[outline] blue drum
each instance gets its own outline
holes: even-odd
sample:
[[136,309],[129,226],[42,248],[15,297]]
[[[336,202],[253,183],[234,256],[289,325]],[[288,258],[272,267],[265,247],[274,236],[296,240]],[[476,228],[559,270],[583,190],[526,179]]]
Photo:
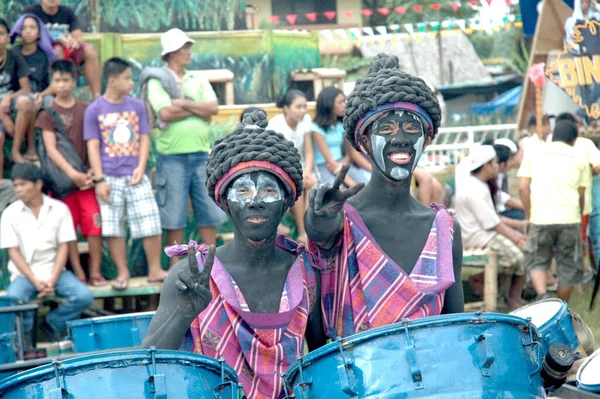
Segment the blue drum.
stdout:
[[543,349],[543,356],[546,354],[551,345],[559,343],[566,345],[575,350],[580,345],[572,323],[572,317],[566,302],[556,298],[552,298],[539,301],[522,307],[510,313],[512,315],[524,318],[530,317],[533,324],[537,327]]
[[15,353],[15,348],[16,332],[8,332],[0,334],[0,364],[11,363],[15,362],[16,358]]
[[297,399],[398,398],[426,398],[449,399],[465,398],[490,399],[504,398],[521,399],[546,398],[540,374],[541,360],[536,329],[530,322],[518,317],[501,314],[464,313],[432,317],[398,323],[364,332],[333,342],[297,360],[285,374],[284,383],[287,397],[291,398],[293,393]]
[[52,364],[32,369],[8,378],[0,382],[0,396],[4,399],[107,399],[152,399],[183,398],[206,398],[237,399],[240,395],[235,371],[224,363],[205,356],[179,351],[156,350],[152,348],[148,350],[125,351],[83,356],[59,362],[53,360]]
[[579,388],[584,391],[597,393],[600,394],[600,349],[592,354],[582,365],[577,372],[577,384]]
[[124,348],[131,348],[139,346],[145,337],[152,318],[156,312],[144,312],[139,313],[83,319],[69,322],[67,322],[67,327],[69,334],[69,338],[74,342],[74,351],[78,353],[105,350]]
[[[0,314],[0,334],[15,332],[15,325],[16,313],[12,312]],[[0,296],[0,307],[5,307],[12,306],[13,302],[11,298],[4,296]]]

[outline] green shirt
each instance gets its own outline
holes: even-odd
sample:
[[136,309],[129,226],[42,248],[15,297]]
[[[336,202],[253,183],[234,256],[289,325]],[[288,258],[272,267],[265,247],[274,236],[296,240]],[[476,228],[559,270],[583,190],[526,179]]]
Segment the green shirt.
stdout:
[[[166,130],[159,130],[157,138],[157,151],[162,154],[169,155],[202,152],[210,151],[209,134],[209,126],[202,118],[195,116],[191,116],[181,120],[170,122]],[[185,71],[185,75],[181,81],[185,98],[198,102],[216,101],[217,98],[208,80],[199,72]],[[149,79],[147,88],[148,99],[157,115],[161,109],[172,105],[171,97],[165,90],[158,79]]]

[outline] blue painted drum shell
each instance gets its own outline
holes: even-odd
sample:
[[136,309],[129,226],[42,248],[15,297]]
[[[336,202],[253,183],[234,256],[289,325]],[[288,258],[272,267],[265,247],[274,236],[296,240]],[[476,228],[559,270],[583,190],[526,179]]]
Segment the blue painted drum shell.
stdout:
[[[166,350],[155,350],[156,375],[153,371],[152,358],[149,350],[135,350],[103,354],[89,355],[66,360],[57,365],[58,379],[55,375],[55,366],[48,365],[29,370],[6,379],[0,382],[0,396],[4,399],[51,399],[53,390],[58,388],[57,379],[66,393],[62,397],[73,399],[137,399],[172,398],[214,398],[214,390],[221,382],[221,364],[214,359],[201,355],[185,352]],[[164,374],[165,397],[151,392],[150,376]],[[223,365],[225,379],[237,384],[237,375],[231,367]],[[237,398],[237,390],[233,392],[230,384],[221,395],[223,399]]]
[[[528,310],[533,313],[537,306],[542,306],[547,303],[561,302],[559,310],[553,317],[542,325],[536,327],[540,336],[544,357],[552,344],[564,344],[575,350],[579,347],[579,342],[573,325],[571,312],[569,311],[567,303],[555,298],[551,298],[532,303],[524,306],[510,313],[512,315],[516,315],[517,312],[522,312]],[[531,313],[530,317],[534,316]]]
[[124,348],[129,348],[138,347],[142,342],[145,337],[152,318],[156,312],[145,312],[138,313],[83,319],[67,322],[67,328],[69,332],[69,338],[74,342],[74,352],[79,353]]
[[16,359],[15,352],[16,332],[9,332],[0,334],[0,364],[11,363],[15,362]]
[[[6,313],[0,314],[0,334],[9,333],[15,331],[15,325],[16,315],[15,311],[10,313]],[[10,298],[5,296],[0,296],[0,307],[5,307],[13,305],[14,301]]]
[[539,345],[529,345],[538,338],[535,327],[522,318],[503,314],[487,313],[464,313],[425,318],[391,325],[363,332],[329,344],[308,354],[294,363],[284,377],[290,396],[293,391],[301,399],[347,399],[354,396],[361,398],[385,398],[492,399],[502,398],[523,399],[546,398],[540,374],[541,364]]

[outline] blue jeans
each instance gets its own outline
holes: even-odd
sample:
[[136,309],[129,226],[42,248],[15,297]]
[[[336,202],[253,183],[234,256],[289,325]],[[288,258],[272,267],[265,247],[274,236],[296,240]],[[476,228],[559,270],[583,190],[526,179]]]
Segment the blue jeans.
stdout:
[[525,220],[525,215],[524,211],[517,209],[511,209],[509,208],[502,212],[500,212],[500,215],[506,217],[510,219],[519,220]]
[[[66,299],[66,302],[48,314],[46,320],[49,325],[56,331],[63,332],[68,321],[78,318],[80,314],[92,304],[93,300],[93,296],[90,290],[78,279],[69,271],[63,271],[56,285],[55,290],[57,295]],[[10,285],[7,291],[7,296],[23,303],[28,303],[38,292],[32,283],[25,277],[19,275]],[[33,325],[33,312],[28,312],[23,315],[23,329],[25,333],[31,332]]]
[[216,226],[225,222],[227,218],[224,212],[209,197],[206,185],[206,164],[208,153],[195,153],[170,155],[158,154],[156,166],[157,170],[156,181],[156,199],[159,209],[162,228],[166,230],[181,230],[187,226],[187,219],[188,200],[190,196],[196,222],[196,227],[205,227]]

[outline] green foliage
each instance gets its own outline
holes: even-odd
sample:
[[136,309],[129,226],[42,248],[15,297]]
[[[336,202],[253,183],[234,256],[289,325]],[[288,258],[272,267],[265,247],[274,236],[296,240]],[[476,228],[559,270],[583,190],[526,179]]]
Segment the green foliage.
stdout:
[[163,31],[175,26],[188,31],[208,31],[231,30],[245,27],[245,16],[246,0],[159,0],[153,1],[131,0],[101,0],[99,4],[102,31],[134,32],[138,33]]
[[[397,24],[401,24],[438,21],[456,19],[466,19],[471,18],[477,15],[477,12],[464,0],[456,13],[449,5],[453,0],[362,0],[362,7],[374,10],[373,14],[369,17],[363,17],[363,26],[371,26]],[[388,8],[393,9],[391,13],[385,16],[376,11],[379,8]],[[406,11],[404,15],[394,11],[394,7],[405,7]],[[416,11],[411,8],[416,5],[424,6],[421,12]],[[441,4],[440,10],[435,10],[431,9],[431,4]]]
[[[100,31],[107,32],[140,33],[160,32],[175,27],[190,31],[214,31],[240,29],[245,29],[245,18],[246,0],[157,0],[153,1],[135,0],[97,0],[100,19]],[[90,32],[94,23],[94,17],[91,11],[94,0],[63,0],[62,4],[74,9],[84,31]],[[0,0],[0,12],[11,24],[23,13],[23,9],[34,2],[30,0]]]
[[321,66],[320,51],[310,51],[303,42],[295,46],[293,39],[286,35],[273,35],[273,73],[272,78],[273,90],[275,97],[282,96],[287,90],[291,83],[290,76],[290,72],[297,69],[307,69],[316,68]]
[[492,34],[484,32],[474,32],[469,38],[478,56],[485,62],[488,60],[495,60],[494,64],[503,64],[508,70],[508,72],[517,73],[524,73],[527,68],[529,56],[529,52],[526,46],[520,30],[512,28],[508,30],[503,29]]

